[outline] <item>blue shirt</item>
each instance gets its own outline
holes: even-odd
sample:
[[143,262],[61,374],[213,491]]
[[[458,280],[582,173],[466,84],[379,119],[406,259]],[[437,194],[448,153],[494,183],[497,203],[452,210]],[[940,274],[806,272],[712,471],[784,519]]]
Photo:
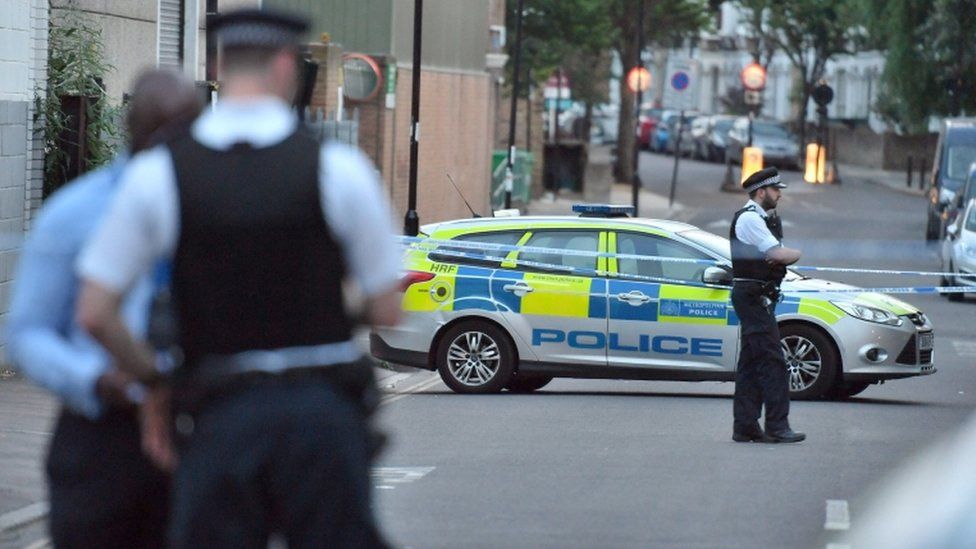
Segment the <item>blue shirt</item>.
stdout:
[[[7,322],[7,354],[12,363],[35,382],[61,397],[67,407],[90,418],[98,418],[103,407],[95,392],[96,381],[111,365],[110,356],[75,321],[75,304],[80,284],[73,265],[86,241],[108,209],[127,159],[119,158],[109,165],[85,175],[70,183],[46,201],[22,250]],[[135,286],[123,305],[123,315],[130,329],[137,335],[145,333],[152,288],[151,280],[147,277]]]

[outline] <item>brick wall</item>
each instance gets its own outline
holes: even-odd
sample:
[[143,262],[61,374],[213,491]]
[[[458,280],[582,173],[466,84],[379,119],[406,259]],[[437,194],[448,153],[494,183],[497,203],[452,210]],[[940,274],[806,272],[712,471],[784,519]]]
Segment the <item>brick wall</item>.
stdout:
[[[489,214],[488,201],[491,145],[494,138],[489,98],[490,84],[488,74],[422,70],[421,86],[417,209],[421,224],[471,216],[446,174],[450,174],[471,206],[481,215]],[[397,226],[401,226],[407,207],[409,171],[411,92],[412,69],[400,66],[397,81],[395,117],[389,125],[394,133],[389,146],[382,154],[391,160],[379,163],[389,167],[383,176],[389,185]]]

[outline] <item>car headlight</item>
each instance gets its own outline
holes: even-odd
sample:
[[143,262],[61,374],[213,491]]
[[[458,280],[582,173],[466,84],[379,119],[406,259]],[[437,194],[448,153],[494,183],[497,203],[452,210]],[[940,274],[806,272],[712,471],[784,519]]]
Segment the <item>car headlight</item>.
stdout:
[[862,320],[894,326],[900,326],[903,322],[901,318],[889,311],[851,302],[830,302],[849,315]]

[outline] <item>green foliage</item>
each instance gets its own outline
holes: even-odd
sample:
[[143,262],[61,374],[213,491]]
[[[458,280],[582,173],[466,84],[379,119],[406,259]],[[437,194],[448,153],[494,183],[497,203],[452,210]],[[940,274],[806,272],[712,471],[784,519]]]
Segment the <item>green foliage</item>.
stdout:
[[121,137],[119,126],[121,107],[110,105],[102,80],[114,68],[106,62],[100,29],[89,19],[75,9],[58,10],[58,16],[52,19],[49,31],[49,52],[46,91],[36,93],[35,121],[44,141],[45,160],[44,165],[44,193],[45,197],[65,183],[67,178],[68,155],[64,147],[79,144],[64,141],[64,131],[76,122],[63,113],[61,102],[66,97],[89,97],[88,107],[86,111],[87,131],[85,138],[87,167],[92,168],[106,163],[114,156]]
[[929,117],[934,116],[950,116],[976,112],[976,13],[971,0],[862,0],[862,9],[872,24],[868,26],[869,40],[887,50],[886,64],[882,79],[882,88],[876,107],[880,115],[903,132],[918,133],[927,131]]

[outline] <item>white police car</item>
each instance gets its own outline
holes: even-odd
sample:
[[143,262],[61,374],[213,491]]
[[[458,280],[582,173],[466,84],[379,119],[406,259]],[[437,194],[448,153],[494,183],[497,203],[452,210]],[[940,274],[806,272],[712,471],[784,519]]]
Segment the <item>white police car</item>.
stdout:
[[[587,206],[581,216],[464,219],[425,226],[404,256],[403,299],[404,321],[397,327],[375,330],[370,337],[372,355],[380,359],[438,371],[451,390],[463,393],[536,390],[555,377],[703,381],[733,381],[739,343],[739,324],[730,300],[729,240],[676,221],[629,218],[624,213],[629,207]],[[793,398],[848,397],[879,381],[933,373],[933,329],[925,315],[915,307],[883,294],[847,291],[851,286],[789,274],[782,284],[785,297],[776,308]]]

